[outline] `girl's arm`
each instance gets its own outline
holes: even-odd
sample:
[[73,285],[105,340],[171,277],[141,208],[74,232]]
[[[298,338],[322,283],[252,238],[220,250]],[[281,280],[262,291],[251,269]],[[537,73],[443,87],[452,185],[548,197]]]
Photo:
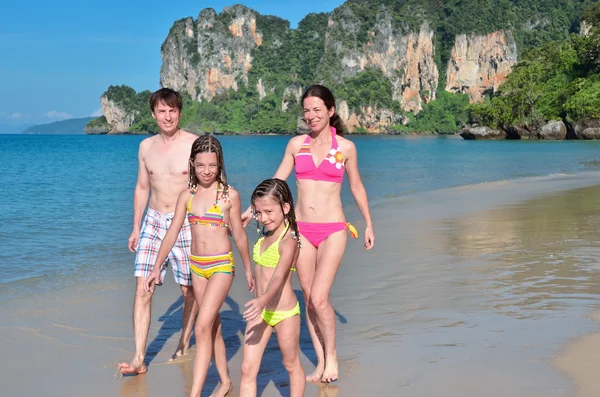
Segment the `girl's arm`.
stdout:
[[345,167],[349,182],[351,192],[362,215],[366,223],[365,238],[365,248],[368,250],[372,248],[375,240],[368,202],[367,194],[359,174],[356,147],[351,141],[346,140],[347,147],[345,149],[345,154],[346,160]]
[[242,227],[241,210],[241,204],[239,194],[236,190],[229,186],[229,193],[231,205],[229,212],[229,222],[233,238],[237,247],[243,262],[248,285],[248,291],[254,291],[254,279],[252,273],[248,241],[247,235],[243,226]]
[[279,291],[289,275],[290,269],[297,259],[298,247],[298,243],[296,239],[288,238],[281,241],[279,248],[280,258],[273,274],[263,295],[252,300],[245,304],[247,308],[243,315],[246,320],[250,321],[258,318],[266,305],[275,295]]
[[[287,180],[294,168],[295,162],[294,154],[298,152],[299,148],[300,140],[297,138],[304,139],[303,136],[296,136],[298,137],[291,138],[287,145],[283,158],[277,170],[272,178],[276,178],[285,181]],[[252,219],[252,210],[250,205],[242,215],[242,223],[243,227],[246,227]]]
[[160,246],[153,269],[146,281],[145,289],[149,292],[153,292],[155,283],[160,280],[160,267],[166,259],[169,253],[175,244],[186,217],[187,210],[186,206],[191,193],[186,189],[180,193],[176,206],[174,215],[171,223]]

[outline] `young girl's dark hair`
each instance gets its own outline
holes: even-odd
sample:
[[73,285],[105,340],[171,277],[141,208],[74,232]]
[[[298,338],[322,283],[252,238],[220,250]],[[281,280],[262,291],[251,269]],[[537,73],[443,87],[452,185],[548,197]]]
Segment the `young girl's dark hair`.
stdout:
[[[285,181],[276,178],[272,178],[263,181],[256,187],[251,197],[251,202],[253,207],[256,200],[265,197],[271,197],[279,203],[281,210],[290,226],[293,236],[298,240],[298,246],[300,246],[299,232],[295,215],[293,197],[290,189],[288,185]],[[284,202],[290,205],[290,209],[286,215],[283,206]]]
[[193,191],[197,190],[198,180],[195,173],[194,162],[196,155],[200,153],[215,153],[217,158],[217,163],[218,169],[216,179],[222,186],[222,197],[227,197],[229,185],[228,186],[221,144],[213,135],[204,135],[197,138],[192,145],[189,166],[189,171],[188,188]]
[[[302,104],[306,98],[311,97],[316,97],[321,99],[324,103],[328,111],[329,110],[335,107],[335,99],[331,91],[327,87],[320,85],[314,85],[307,88],[304,93],[302,97]],[[333,115],[330,119],[330,125],[333,126],[336,130],[337,135],[343,136],[346,131],[346,127],[341,119],[335,111]]]

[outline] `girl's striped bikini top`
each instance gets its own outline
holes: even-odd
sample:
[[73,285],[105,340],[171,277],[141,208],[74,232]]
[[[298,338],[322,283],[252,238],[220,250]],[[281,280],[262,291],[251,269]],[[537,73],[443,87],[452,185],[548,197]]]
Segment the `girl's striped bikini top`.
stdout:
[[217,187],[217,193],[214,204],[201,216],[191,211],[191,204],[195,195],[193,192],[187,204],[187,218],[190,225],[199,225],[221,227],[228,227],[229,225],[225,222],[223,213],[219,205],[219,195],[222,190],[220,184]]

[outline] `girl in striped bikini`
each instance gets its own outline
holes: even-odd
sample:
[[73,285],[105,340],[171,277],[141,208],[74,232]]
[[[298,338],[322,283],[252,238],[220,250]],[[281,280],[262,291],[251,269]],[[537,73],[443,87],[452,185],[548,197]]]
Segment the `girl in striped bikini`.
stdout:
[[231,244],[228,235],[232,235],[244,264],[249,291],[254,290],[254,280],[252,275],[247,236],[242,226],[240,197],[237,191],[227,184],[222,149],[218,140],[212,136],[206,135],[200,137],[193,143],[189,163],[189,188],[181,192],[176,205],[174,217],[160,248],[152,274],[148,277],[146,287],[150,291],[154,289],[155,284],[160,283],[160,267],[172,247],[187,216],[191,229],[192,240],[190,257],[194,295],[200,310],[195,326],[196,348],[192,387],[190,397],[200,397],[211,358],[214,353],[216,367],[221,379],[221,385],[211,396],[222,397],[231,390],[231,380],[228,373],[225,344],[222,336],[219,312],[232,284],[235,267]]

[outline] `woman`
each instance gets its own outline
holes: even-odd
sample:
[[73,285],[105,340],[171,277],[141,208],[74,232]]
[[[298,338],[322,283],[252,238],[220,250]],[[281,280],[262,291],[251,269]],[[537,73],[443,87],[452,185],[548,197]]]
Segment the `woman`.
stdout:
[[[340,118],[335,112],[335,100],[330,90],[322,85],[315,85],[308,88],[303,95],[304,118],[312,133],[294,137],[289,141],[281,164],[273,177],[286,180],[295,167],[298,197],[296,211],[302,246],[297,263],[297,272],[306,302],[308,326],[318,360],[317,366],[313,374],[306,377],[308,381],[332,382],[338,378],[338,364],[335,340],[336,327],[334,310],[329,301],[329,295],[346,246],[346,228],[354,229],[346,223],[341,202],[341,188],[345,171],[348,177],[351,191],[366,224],[365,237],[365,249],[372,249],[374,242],[374,235],[366,191],[359,175],[356,149],[354,144],[343,137],[344,126]],[[249,210],[244,213],[245,223],[249,222],[251,215]]]

